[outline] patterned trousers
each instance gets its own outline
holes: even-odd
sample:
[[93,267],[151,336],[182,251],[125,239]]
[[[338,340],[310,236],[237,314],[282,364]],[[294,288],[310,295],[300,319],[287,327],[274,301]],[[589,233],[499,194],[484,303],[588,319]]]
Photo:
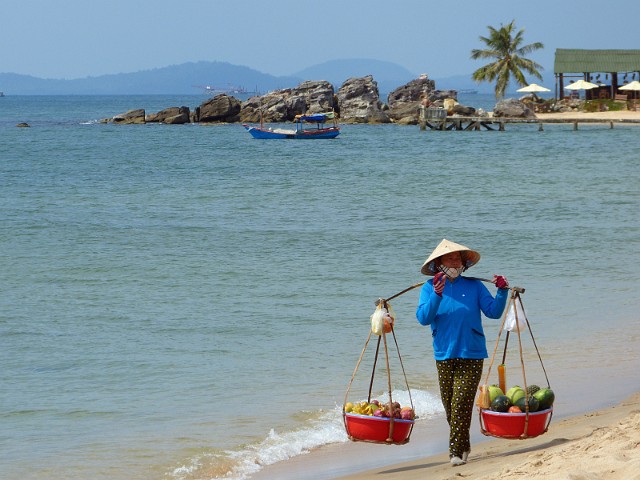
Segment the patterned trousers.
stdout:
[[482,374],[483,366],[483,359],[470,359],[456,358],[436,362],[438,374],[439,386],[443,404],[450,429],[449,448],[450,456],[462,457],[463,452],[470,452],[470,426],[472,418],[475,397]]

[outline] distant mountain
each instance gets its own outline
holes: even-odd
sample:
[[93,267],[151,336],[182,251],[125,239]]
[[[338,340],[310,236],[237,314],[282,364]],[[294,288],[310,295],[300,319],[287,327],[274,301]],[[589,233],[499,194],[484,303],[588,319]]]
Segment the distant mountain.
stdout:
[[355,77],[363,77],[371,74],[378,85],[382,97],[399,87],[418,77],[418,75],[395,63],[370,59],[342,59],[340,60],[334,60],[313,66],[293,74],[294,76],[310,80],[326,80],[333,84],[337,91],[347,78]]
[[242,89],[262,92],[294,86],[300,83],[303,79],[291,76],[277,77],[243,66],[239,66],[223,62],[205,62],[187,63],[131,73],[114,74],[70,80],[46,79],[12,73],[0,73],[0,89],[7,95],[51,95],[70,94],[75,95],[118,94],[122,95],[133,94],[198,94],[206,91],[206,87],[213,89]]
[[[326,80],[333,84],[337,91],[347,78],[371,75],[378,84],[382,102],[386,101],[387,94],[419,76],[396,63],[369,59],[343,59],[330,61],[310,67],[288,76],[273,76],[248,67],[235,65],[225,62],[193,62],[130,73],[113,74],[69,80],[59,79],[47,79],[13,73],[0,73],[0,90],[7,95],[78,95],[185,94],[211,93],[217,90],[242,90],[263,93],[278,89],[295,87],[304,80]],[[475,84],[470,74],[439,78],[434,78],[437,89],[476,90],[480,93],[493,93],[494,85],[489,83]]]

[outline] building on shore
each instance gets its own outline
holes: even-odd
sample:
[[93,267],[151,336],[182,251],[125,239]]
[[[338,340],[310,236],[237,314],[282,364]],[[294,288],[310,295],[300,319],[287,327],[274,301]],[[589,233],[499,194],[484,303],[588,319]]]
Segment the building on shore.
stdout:
[[633,80],[640,80],[640,50],[620,50],[556,49],[554,67],[554,71],[556,83],[555,88],[555,97],[561,99],[567,96],[564,89],[571,83],[564,83],[568,79],[584,80],[598,86],[585,90],[586,99],[615,99],[629,95],[627,91],[618,89]]

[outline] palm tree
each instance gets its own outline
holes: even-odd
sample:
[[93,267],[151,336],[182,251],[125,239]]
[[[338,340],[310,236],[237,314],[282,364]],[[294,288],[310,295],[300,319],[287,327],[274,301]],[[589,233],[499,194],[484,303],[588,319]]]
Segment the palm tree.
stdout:
[[522,86],[527,86],[523,70],[541,80],[543,79],[538,70],[544,69],[541,65],[524,57],[531,52],[544,48],[543,43],[536,42],[522,47],[524,28],[513,35],[515,28],[515,19],[509,24],[497,30],[489,25],[488,28],[490,33],[489,37],[479,36],[480,40],[486,44],[487,49],[474,49],[471,53],[471,59],[495,59],[495,61],[478,69],[473,73],[472,77],[476,82],[486,81],[491,82],[496,81],[495,94],[497,99],[503,97],[512,75],[518,84]]

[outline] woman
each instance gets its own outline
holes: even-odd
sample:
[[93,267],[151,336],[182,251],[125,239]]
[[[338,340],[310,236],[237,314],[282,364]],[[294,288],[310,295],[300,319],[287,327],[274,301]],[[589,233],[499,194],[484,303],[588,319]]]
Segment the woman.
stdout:
[[416,313],[419,324],[431,326],[434,352],[438,374],[440,392],[450,428],[449,449],[451,465],[455,466],[465,464],[470,452],[470,427],[475,396],[482,374],[484,358],[488,357],[480,313],[489,318],[500,318],[504,310],[508,296],[509,285],[505,277],[494,275],[493,282],[498,288],[495,299],[480,280],[462,277],[461,273],[476,264],[480,259],[479,253],[462,245],[443,239],[422,266],[421,273],[435,277],[423,285]]

